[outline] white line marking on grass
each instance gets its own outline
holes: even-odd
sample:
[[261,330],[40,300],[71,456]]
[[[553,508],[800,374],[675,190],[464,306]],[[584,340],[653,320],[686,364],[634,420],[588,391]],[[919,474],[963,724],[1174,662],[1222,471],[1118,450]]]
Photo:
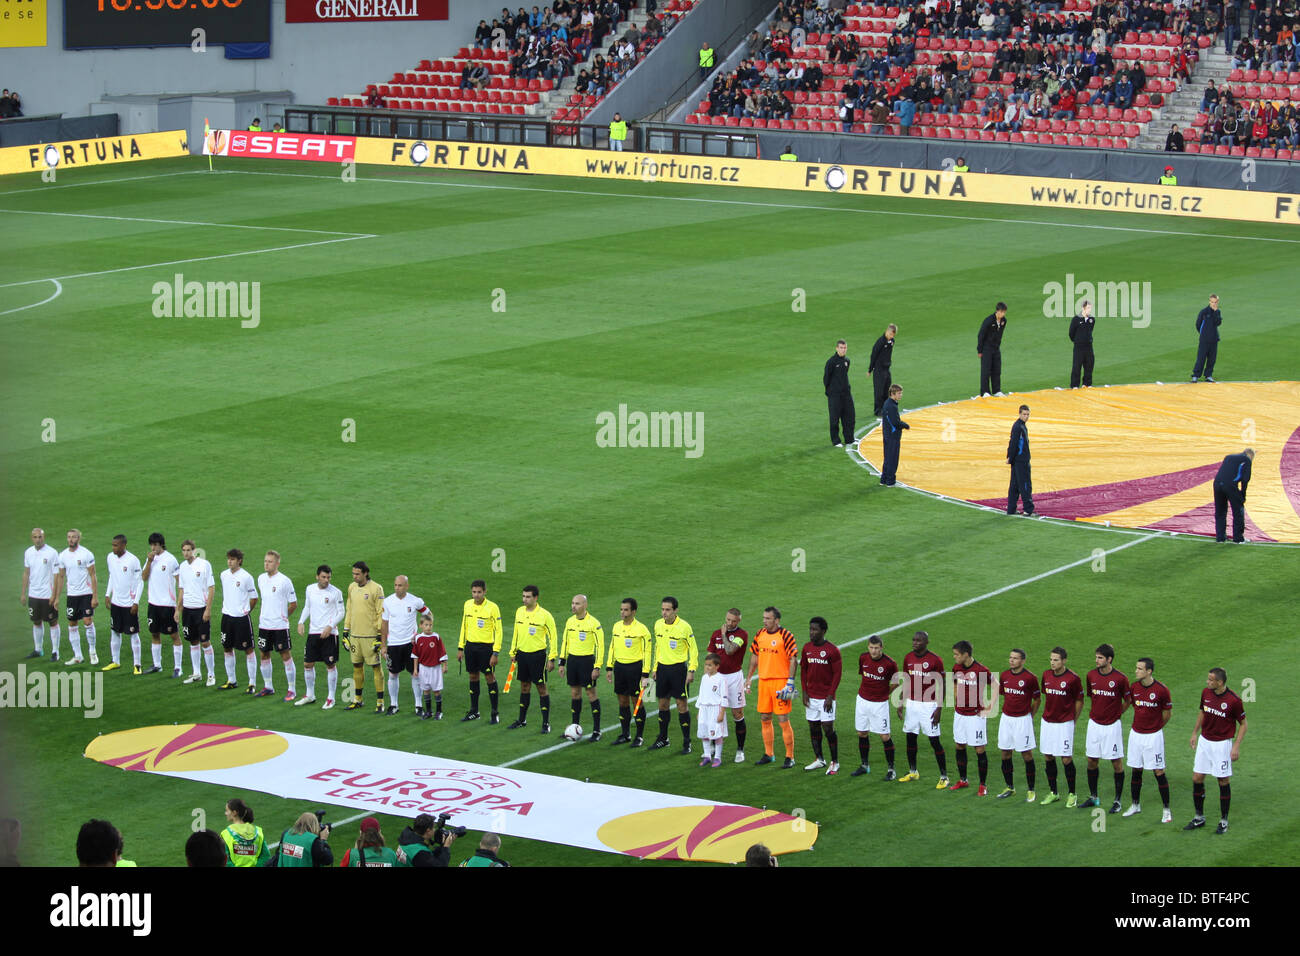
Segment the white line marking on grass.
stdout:
[[161,173],[104,180],[100,180],[52,185],[45,185],[23,189],[0,191],[0,195],[8,195],[41,193],[56,189],[75,188],[100,185],[113,185],[118,183],[181,176],[195,175],[206,170],[188,170],[179,172]]
[[[949,606],[882,629],[874,630],[856,639],[837,645],[841,649],[848,648],[867,640],[873,635],[884,635],[981,602],[1094,561],[1097,555],[1091,553],[1085,557]],[[577,742],[566,741],[499,765],[503,768],[508,768],[532,759],[572,746]],[[1104,555],[1110,555],[1164,535],[1158,532],[1153,532],[1105,551]],[[688,704],[694,702],[696,698],[689,698]]]
[[[806,211],[821,211],[997,223],[1012,225],[1030,225],[1196,238],[1255,241],[1291,244],[1300,244],[1300,239],[1233,235],[1148,228],[961,215],[873,209],[841,205],[801,204],[629,193],[527,186],[463,183],[426,179],[393,179],[368,177],[357,182],[407,184],[455,188],[539,192],[586,196],[702,203]],[[280,173],[251,170],[220,170],[218,175],[255,175],[318,179],[333,179],[337,177],[298,173]],[[1097,211],[1084,209],[1066,211]],[[604,180],[609,183],[623,180]]]
[[2,311],[0,311],[0,316],[2,316],[22,311],[46,304],[61,295],[63,289],[61,284],[57,279],[39,280],[54,282],[55,289],[54,293],[45,299],[35,303]]
[[367,234],[294,227],[280,227],[260,225],[176,220],[63,212],[8,209],[0,209],[0,213],[24,215],[55,216],[159,224],[270,231],[283,231],[299,233],[318,234],[359,238]]
[[0,288],[6,288],[32,284],[40,282],[66,280],[91,277],[207,261],[291,250],[378,237],[371,234],[360,234],[353,236],[275,247],[161,262],[47,278],[27,280],[0,284]]

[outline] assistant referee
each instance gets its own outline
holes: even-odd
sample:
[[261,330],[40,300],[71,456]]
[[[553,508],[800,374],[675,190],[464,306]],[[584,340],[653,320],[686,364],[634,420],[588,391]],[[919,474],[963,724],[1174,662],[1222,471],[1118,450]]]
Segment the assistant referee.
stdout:
[[[621,601],[620,620],[613,625],[605,679],[613,684],[618,699],[621,729],[619,736],[611,743],[615,745],[631,742],[632,747],[642,747],[646,717],[645,705],[640,705],[641,688],[650,676],[651,636],[645,625],[636,619],[638,604],[635,598],[629,597]],[[634,738],[630,737],[633,695],[637,698],[636,733]]]
[[464,661],[469,679],[470,706],[461,723],[479,719],[480,673],[486,673],[490,702],[490,724],[499,724],[499,692],[494,672],[502,644],[501,612],[495,602],[486,599],[486,585],[484,580],[476,579],[471,584],[471,599],[465,601],[458,645],[457,661]]
[[651,749],[660,749],[668,746],[669,698],[676,698],[679,723],[683,738],[682,755],[691,753],[690,718],[687,701],[687,694],[698,665],[698,648],[693,631],[689,624],[677,615],[678,603],[676,597],[666,596],[661,601],[661,620],[656,622],[652,671],[655,675],[660,725],[659,734]]

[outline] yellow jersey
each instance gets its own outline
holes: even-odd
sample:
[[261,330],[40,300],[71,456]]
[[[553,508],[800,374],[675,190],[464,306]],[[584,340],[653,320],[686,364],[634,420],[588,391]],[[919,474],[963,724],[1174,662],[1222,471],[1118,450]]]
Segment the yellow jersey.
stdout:
[[538,604],[531,612],[521,605],[516,612],[509,654],[512,658],[518,652],[527,653],[547,649],[547,660],[554,659],[557,655],[557,639],[555,623],[552,615]]
[[650,672],[651,644],[651,634],[643,623],[633,618],[630,624],[625,624],[621,619],[614,624],[611,635],[608,666],[612,668],[614,663],[640,663],[643,675],[648,676]]
[[655,638],[652,670],[660,664],[674,664],[686,661],[690,672],[698,669],[698,648],[692,628],[684,619],[677,617],[671,625],[662,620],[656,621],[654,630]]
[[472,598],[464,602],[462,622],[457,648],[464,648],[467,642],[491,644],[493,653],[499,653],[502,645],[503,633],[499,608],[494,602],[485,599],[482,604],[476,604]]
[[354,581],[349,585],[345,616],[342,627],[358,637],[379,637],[381,630],[382,603],[385,596],[383,588],[376,582],[370,579],[363,587]]
[[589,612],[584,618],[580,619],[573,615],[567,620],[560,645],[559,656],[562,660],[572,656],[594,656],[594,668],[601,668],[604,658],[604,634],[600,622]]

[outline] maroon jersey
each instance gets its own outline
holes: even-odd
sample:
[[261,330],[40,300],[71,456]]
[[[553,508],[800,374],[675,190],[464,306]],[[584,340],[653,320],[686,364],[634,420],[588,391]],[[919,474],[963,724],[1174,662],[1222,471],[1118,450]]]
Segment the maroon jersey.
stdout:
[[741,669],[745,650],[749,637],[745,629],[737,628],[727,632],[726,637],[739,637],[743,643],[734,653],[729,653],[732,649],[724,638],[722,629],[715,630],[710,638],[706,653],[712,652],[718,654],[721,659],[719,667],[719,673],[726,674],[738,673]]
[[965,667],[958,665],[954,666],[954,706],[957,714],[968,716],[978,716],[985,706],[984,701],[987,692],[991,690],[992,672],[977,661],[972,661],[970,665]]
[[413,655],[420,665],[432,667],[439,666],[449,658],[441,638],[437,633],[427,634],[420,632],[416,636],[413,648]]
[[903,682],[904,698],[920,702],[933,703],[942,703],[944,665],[941,659],[931,651],[927,651],[924,655],[918,656],[913,652],[909,652],[904,659],[903,669],[907,675]]
[[1127,677],[1113,668],[1109,674],[1103,675],[1095,668],[1087,673],[1087,695],[1091,700],[1090,720],[1100,725],[1109,725],[1118,721],[1123,710],[1124,703],[1129,697],[1129,683]]
[[1041,681],[1042,692],[1044,696],[1044,707],[1042,718],[1045,722],[1058,723],[1067,722],[1075,720],[1075,704],[1083,695],[1082,684],[1077,674],[1067,668],[1059,677],[1049,669],[1042,674]]
[[1172,709],[1171,697],[1167,688],[1157,680],[1148,687],[1136,682],[1130,686],[1130,695],[1134,710],[1132,732],[1150,734],[1161,730],[1163,725],[1163,712]]
[[885,702],[889,700],[892,687],[891,683],[894,676],[898,671],[897,665],[886,654],[877,659],[873,659],[868,652],[859,656],[859,672],[862,679],[857,695],[864,700],[874,702]]
[[839,649],[828,641],[819,646],[809,641],[803,647],[801,655],[800,674],[802,691],[805,700],[824,700],[833,698],[840,682],[842,673],[842,658]]
[[1224,694],[1218,694],[1206,687],[1202,692],[1200,703],[1203,716],[1201,727],[1201,735],[1212,742],[1232,739],[1235,734],[1235,725],[1245,719],[1244,707],[1241,700],[1233,691],[1225,689]]
[[1003,698],[1002,712],[1008,717],[1021,717],[1030,714],[1032,702],[1040,698],[1038,679],[1030,672],[1022,668],[1018,674],[1010,670],[1003,671],[999,679],[1000,689],[999,693]]

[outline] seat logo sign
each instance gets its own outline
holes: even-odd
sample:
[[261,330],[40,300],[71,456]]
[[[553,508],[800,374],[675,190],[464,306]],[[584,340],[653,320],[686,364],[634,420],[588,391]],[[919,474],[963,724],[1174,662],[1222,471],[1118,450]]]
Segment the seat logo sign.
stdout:
[[234,131],[229,133],[228,145],[223,152],[220,133],[226,131],[212,131],[219,135],[209,137],[211,142],[205,141],[205,151],[227,156],[332,162],[353,161],[355,153],[355,137],[310,134]]

